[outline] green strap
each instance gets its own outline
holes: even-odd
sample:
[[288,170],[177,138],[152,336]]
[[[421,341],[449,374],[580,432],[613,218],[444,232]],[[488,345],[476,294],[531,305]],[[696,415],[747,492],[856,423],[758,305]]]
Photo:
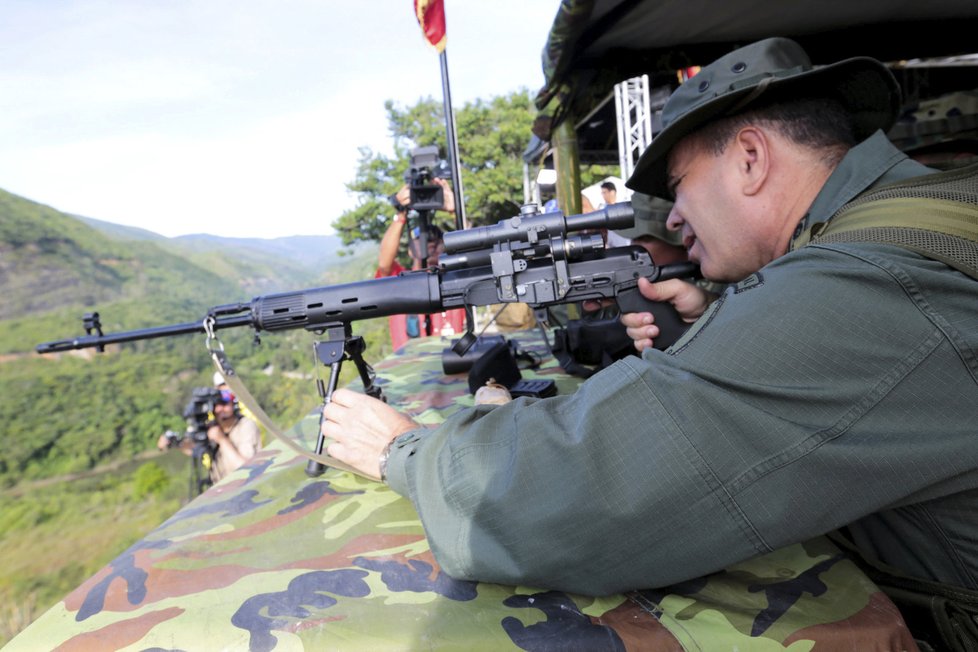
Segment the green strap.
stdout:
[[978,280],[978,165],[914,179],[873,190],[845,206],[827,222],[814,225],[811,230],[811,244],[858,242],[876,242],[897,245],[942,262]]
[[[871,201],[840,212],[829,222],[813,233],[814,237],[819,238],[844,231],[886,227],[928,230],[978,242],[978,206],[955,201],[927,198],[897,197]],[[922,220],[922,216],[926,216],[926,221]]]

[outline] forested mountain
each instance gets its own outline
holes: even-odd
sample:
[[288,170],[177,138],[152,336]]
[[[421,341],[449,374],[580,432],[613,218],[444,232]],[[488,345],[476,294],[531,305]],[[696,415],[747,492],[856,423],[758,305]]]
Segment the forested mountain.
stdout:
[[[81,317],[84,312],[99,311],[105,332],[196,321],[213,305],[249,300],[255,295],[370,277],[375,248],[341,256],[338,238],[307,236],[266,241],[201,235],[170,239],[142,230],[71,216],[0,190],[0,397],[0,423],[0,486],[11,486],[18,481],[80,471],[151,448],[162,430],[182,427],[180,411],[194,385],[209,385],[210,369],[202,337],[183,336],[114,346],[104,355],[90,351],[41,357],[32,351],[38,343],[83,335]],[[256,345],[249,330],[222,331],[221,337],[241,369],[251,371],[253,389],[271,414],[292,420],[315,405],[314,385],[296,380],[314,373],[306,348],[311,336],[303,332],[274,334]]]
[[56,311],[70,305],[90,305],[142,296],[164,289],[166,285],[188,287],[192,292],[229,291],[234,285],[206,269],[186,264],[186,260],[149,241],[113,239],[76,219],[44,206],[0,190],[0,294],[4,298],[0,306],[0,320]]
[[261,294],[300,286],[318,277],[331,268],[346,261],[364,248],[360,247],[344,249],[340,237],[333,235],[328,236],[300,235],[270,239],[247,238],[206,234],[194,234],[168,238],[144,229],[119,225],[87,217],[75,216],[81,221],[115,240],[128,241],[150,241],[165,250],[187,259],[223,277],[234,280],[245,294]]

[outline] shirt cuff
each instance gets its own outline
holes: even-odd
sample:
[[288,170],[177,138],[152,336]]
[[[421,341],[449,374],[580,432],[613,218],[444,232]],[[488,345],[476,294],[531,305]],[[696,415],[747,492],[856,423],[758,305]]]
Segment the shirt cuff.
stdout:
[[388,460],[386,479],[387,484],[396,492],[410,498],[409,484],[407,474],[407,465],[426,429],[416,429],[405,433],[396,438],[392,443]]

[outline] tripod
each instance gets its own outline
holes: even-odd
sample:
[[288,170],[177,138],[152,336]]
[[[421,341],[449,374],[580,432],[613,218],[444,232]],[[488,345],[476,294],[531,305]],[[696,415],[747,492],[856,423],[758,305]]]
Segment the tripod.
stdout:
[[206,437],[206,433],[203,441],[199,441],[195,434],[194,439],[195,443],[191,454],[191,463],[188,487],[188,499],[190,500],[203,493],[205,489],[213,484],[210,474],[210,469],[216,453],[216,448]]

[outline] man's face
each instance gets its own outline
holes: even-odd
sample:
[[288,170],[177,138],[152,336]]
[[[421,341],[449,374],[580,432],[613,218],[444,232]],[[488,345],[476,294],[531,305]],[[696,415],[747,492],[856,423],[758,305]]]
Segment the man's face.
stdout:
[[220,422],[233,416],[234,412],[232,403],[218,402],[214,404],[214,415]]
[[225,383],[217,388],[221,393],[221,399],[214,403],[214,415],[217,420],[222,421],[232,418],[234,415],[234,396]]
[[[437,265],[438,257],[444,250],[443,241],[429,238],[427,242],[427,259],[426,263],[429,267]],[[412,239],[409,244],[409,253],[417,266],[420,265],[420,239]]]
[[667,222],[668,228],[682,231],[683,243],[691,260],[700,264],[704,277],[711,280],[733,282],[741,280],[777,257],[779,235],[762,202],[755,196],[743,192],[744,179],[738,168],[742,161],[737,147],[730,143],[719,156],[699,146],[688,136],[679,142],[669,154],[668,165],[669,184],[676,199]]
[[601,192],[603,199],[606,204],[612,204],[616,202],[616,193],[614,190],[610,190],[606,188],[601,188]]

